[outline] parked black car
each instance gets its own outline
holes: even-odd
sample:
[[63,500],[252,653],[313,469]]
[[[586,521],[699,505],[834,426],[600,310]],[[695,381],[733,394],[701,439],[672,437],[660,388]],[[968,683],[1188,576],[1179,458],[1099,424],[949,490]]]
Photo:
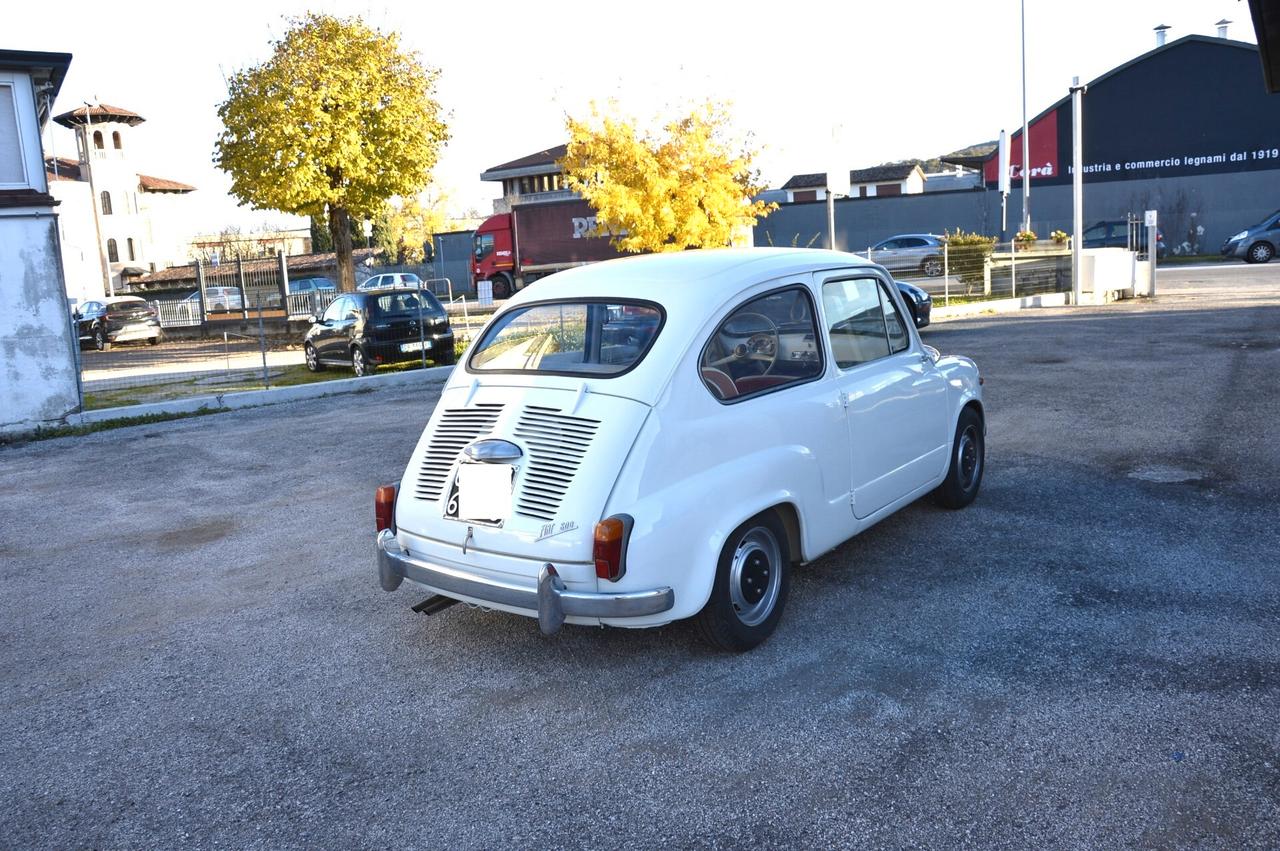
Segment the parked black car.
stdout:
[[911,312],[914,323],[917,328],[929,326],[932,306],[931,296],[924,290],[906,282],[894,280],[906,304]]
[[423,353],[438,366],[455,363],[454,335],[443,307],[433,294],[424,290],[407,290],[402,288],[341,294],[313,322],[304,339],[304,351],[308,368],[315,372],[331,365],[352,367],[358,377],[371,374],[379,365],[419,360]]
[[92,342],[99,351],[109,350],[114,343],[145,340],[152,345],[157,345],[163,334],[158,314],[154,307],[141,298],[130,296],[121,296],[89,301],[78,307],[73,314],[81,343]]

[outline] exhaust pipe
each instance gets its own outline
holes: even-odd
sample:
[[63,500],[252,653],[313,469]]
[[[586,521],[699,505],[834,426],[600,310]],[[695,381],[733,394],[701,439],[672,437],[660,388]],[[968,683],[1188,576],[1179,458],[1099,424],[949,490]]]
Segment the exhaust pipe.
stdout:
[[457,599],[436,594],[427,598],[412,607],[412,611],[426,615],[432,615],[437,614],[459,602]]

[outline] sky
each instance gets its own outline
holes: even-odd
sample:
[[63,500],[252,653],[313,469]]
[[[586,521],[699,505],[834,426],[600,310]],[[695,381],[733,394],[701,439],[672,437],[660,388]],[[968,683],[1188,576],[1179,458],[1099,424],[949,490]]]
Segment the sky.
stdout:
[[[148,119],[132,136],[140,172],[197,185],[188,198],[192,232],[299,223],[278,213],[240,207],[228,193],[230,180],[211,163],[220,125],[215,108],[226,96],[225,75],[265,60],[290,18],[311,10],[359,16],[382,30],[395,30],[423,62],[441,71],[436,93],[446,112],[451,138],[441,155],[433,179],[455,215],[472,208],[488,213],[501,186],[478,180],[486,168],[565,141],[565,116],[586,114],[591,103],[613,100],[626,112],[647,119],[711,99],[729,102],[735,125],[759,150],[756,162],[768,187],[778,187],[791,175],[841,165],[856,168],[913,157],[928,158],[995,137],[1022,124],[1018,0],[957,4],[908,0],[885,3],[806,4],[648,0],[642,3],[487,2],[483,3],[227,0],[214,4],[65,0],[51,7],[29,2],[9,4],[0,48],[70,52],[74,56],[54,114],[97,100],[129,109]],[[1218,19],[1232,19],[1230,38],[1255,42],[1247,3],[1237,0],[1081,0],[1071,3],[1026,0],[1027,108],[1031,118],[1065,94],[1074,74],[1087,81],[1154,47],[1154,25],[1170,25],[1170,40],[1193,33],[1213,35]],[[46,140],[60,156],[74,156],[71,132],[54,126]],[[839,162],[831,162],[834,126],[839,126]]]

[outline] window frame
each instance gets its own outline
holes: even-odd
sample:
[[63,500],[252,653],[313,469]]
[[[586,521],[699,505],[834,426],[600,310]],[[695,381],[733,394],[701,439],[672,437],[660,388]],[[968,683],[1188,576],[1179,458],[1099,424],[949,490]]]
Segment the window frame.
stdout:
[[818,313],[814,293],[811,286],[803,282],[794,281],[748,296],[740,301],[721,317],[705,340],[693,365],[697,371],[696,380],[712,400],[724,406],[730,406],[811,383],[823,379],[827,371],[826,349],[823,345],[816,345],[819,356],[816,373],[809,377],[743,394],[727,399],[720,399],[701,377],[702,364],[711,343],[727,321],[746,305],[774,294],[791,290],[800,290],[808,300],[811,320],[814,324],[815,342],[818,334],[823,333],[817,321]]
[[120,263],[119,254],[117,241],[113,238],[109,238],[107,241],[107,247],[108,263]]
[[[29,108],[34,115],[34,104],[31,99],[32,95],[31,79],[27,75],[19,73],[0,72],[0,86],[10,90],[13,109],[13,126],[17,143],[16,162],[21,174],[18,181],[14,182],[5,181],[0,183],[0,190],[46,189],[46,185],[39,182],[44,176],[43,166],[38,174],[33,173],[33,160],[42,156],[40,147],[36,147],[36,156],[32,157],[28,112]],[[38,135],[35,141],[39,144]]]
[[834,355],[834,344],[830,337],[830,328],[826,320],[825,303],[823,313],[823,332],[827,345],[832,347],[832,362],[839,374],[843,375],[863,367],[900,354],[912,352],[916,339],[913,334],[914,322],[907,323],[904,317],[910,312],[903,312],[904,305],[899,304],[899,300],[893,298],[893,292],[897,289],[896,284],[870,269],[860,272],[828,278],[821,281],[821,286],[850,280],[870,279],[876,282],[881,297],[887,296],[892,303],[906,333],[907,344],[904,348],[893,351],[887,321],[882,305],[882,325],[884,329],[887,354],[843,368]]
[[[657,302],[629,297],[613,297],[591,296],[571,299],[561,298],[530,301],[495,315],[483,333],[472,346],[463,366],[467,373],[478,376],[493,375],[518,375],[531,377],[554,376],[582,379],[613,379],[628,374],[646,360],[665,326],[667,315],[665,308]],[[475,356],[497,326],[496,320],[509,312],[523,311],[534,307],[550,305],[576,305],[597,304],[648,307],[658,312],[658,323],[647,345],[627,368],[618,372],[606,374],[558,370],[522,370],[474,369],[471,362]]]
[[113,205],[110,190],[102,190],[100,193],[100,206],[103,216],[113,215]]
[[[882,301],[882,318],[885,328],[890,351],[885,357],[891,357],[905,352],[909,352],[912,346],[912,339],[903,315],[903,311],[893,298],[891,290],[896,291],[898,286],[895,281],[890,288],[881,278],[880,283],[880,294]],[[883,302],[886,298],[891,306],[892,305],[897,319],[901,326],[906,340],[906,345],[897,349],[893,349],[893,338],[887,324],[887,313],[884,309]]]

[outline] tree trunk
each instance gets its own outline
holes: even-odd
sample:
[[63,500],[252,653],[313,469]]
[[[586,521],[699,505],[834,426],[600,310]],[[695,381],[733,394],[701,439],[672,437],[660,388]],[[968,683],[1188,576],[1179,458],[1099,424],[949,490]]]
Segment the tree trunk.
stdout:
[[349,213],[344,207],[330,205],[328,209],[329,215],[329,229],[335,252],[338,276],[337,286],[338,292],[351,292],[355,290],[353,262],[353,249]]

